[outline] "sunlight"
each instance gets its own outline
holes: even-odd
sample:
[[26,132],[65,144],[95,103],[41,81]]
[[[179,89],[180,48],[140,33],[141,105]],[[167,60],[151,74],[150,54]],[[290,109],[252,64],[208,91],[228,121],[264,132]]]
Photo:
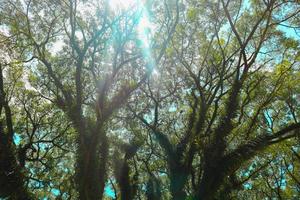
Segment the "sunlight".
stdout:
[[141,14],[139,17],[138,27],[138,31],[139,39],[141,39],[142,40],[144,44],[143,44],[147,49],[149,46],[149,39],[151,31],[151,30],[153,27],[150,21],[149,20],[146,9],[145,9],[143,4],[142,1],[132,0],[110,0],[109,3],[112,10],[117,11],[121,9],[122,10],[127,10],[134,6],[136,6],[141,10]]
[[141,46],[143,50],[143,55],[148,64],[148,68],[149,67],[151,71],[155,68],[155,61],[152,54],[151,49],[151,40],[153,27],[149,20],[147,13],[143,12],[141,17],[139,21],[137,29],[138,33],[138,38],[141,42]]
[[149,38],[151,34],[151,24],[147,16],[146,17],[144,13],[141,17],[141,18],[138,25],[138,30],[139,38],[144,42],[144,46],[147,48],[149,48],[149,39],[151,38]]
[[109,0],[109,4],[112,9],[114,10],[125,9],[125,10],[128,9],[136,3],[136,0]]
[[158,70],[155,68],[154,68],[152,72],[152,77],[156,80],[158,80],[160,78],[160,74]]
[[144,4],[146,2],[139,0],[109,0],[109,5],[113,12],[126,11],[130,10],[134,7],[138,9],[136,11],[137,21],[137,39],[139,40],[139,44],[142,49],[143,56],[147,62],[148,67],[150,67],[152,72],[153,68],[154,70],[155,61],[152,55],[151,48],[151,39],[153,35],[153,32],[155,28],[149,18],[148,12]]

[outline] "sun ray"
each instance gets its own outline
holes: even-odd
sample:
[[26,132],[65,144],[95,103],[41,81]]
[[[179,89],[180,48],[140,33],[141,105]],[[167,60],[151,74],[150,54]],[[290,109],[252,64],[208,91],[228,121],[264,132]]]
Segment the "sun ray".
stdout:
[[137,8],[137,38],[140,42],[140,46],[142,49],[142,53],[144,58],[147,63],[147,66],[149,71],[153,71],[155,67],[155,60],[152,54],[151,47],[151,38],[153,34],[154,30],[154,27],[150,20],[149,15],[147,9],[143,2],[145,1],[133,0],[110,0],[109,2],[110,8],[111,8],[113,12],[127,11],[133,7]]

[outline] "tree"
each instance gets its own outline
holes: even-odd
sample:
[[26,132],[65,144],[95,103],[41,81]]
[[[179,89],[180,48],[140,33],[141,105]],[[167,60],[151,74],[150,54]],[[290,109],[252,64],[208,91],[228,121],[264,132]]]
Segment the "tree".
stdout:
[[[159,84],[153,82],[144,94],[153,102],[149,105],[149,112],[132,110],[135,116],[141,120],[153,133],[167,157],[166,165],[170,182],[170,191],[174,199],[185,199],[187,195],[186,187],[189,181],[193,189],[193,195],[195,199],[221,199],[236,186],[235,179],[237,170],[245,163],[270,146],[298,135],[300,123],[296,120],[289,120],[288,114],[282,113],[276,124],[266,113],[270,112],[280,112],[278,105],[285,101],[281,93],[283,88],[289,88],[287,78],[298,69],[297,53],[294,48],[299,44],[292,39],[283,38],[280,32],[273,29],[278,25],[285,22],[300,12],[297,7],[279,18],[279,12],[291,3],[270,1],[258,2],[252,2],[251,7],[247,8],[246,2],[224,1],[213,3],[203,1],[194,3],[186,12],[186,17],[180,22],[171,47],[169,60],[170,68],[164,66],[162,76],[171,78],[162,80]],[[178,110],[175,114],[170,114],[170,109]],[[272,120],[272,128],[265,127]],[[275,69],[270,69],[271,65],[278,65]],[[276,60],[276,56],[280,56],[283,60]],[[272,44],[276,40],[280,46]],[[177,73],[171,70],[176,66]],[[152,115],[150,124],[148,115]],[[285,47],[287,40],[289,45]],[[187,94],[183,98],[182,93]]]
[[[76,172],[77,176],[76,181],[80,199],[97,199],[102,198],[107,177],[107,166],[109,150],[109,144],[107,133],[111,116],[124,104],[131,94],[147,80],[153,69],[154,63],[158,63],[162,57],[165,49],[175,29],[178,16],[178,8],[167,16],[168,24],[160,24],[160,30],[167,33],[167,37],[155,43],[159,51],[153,51],[153,56],[148,52],[142,52],[141,48],[149,49],[148,34],[140,21],[145,9],[141,9],[133,4],[132,9],[114,13],[110,9],[108,1],[55,1],[51,2],[45,1],[28,1],[22,2],[4,1],[2,16],[7,15],[4,19],[11,33],[11,37],[16,41],[16,47],[21,49],[27,59],[33,59],[38,62],[32,65],[32,70],[37,79],[33,85],[43,96],[61,109],[72,123],[77,134],[76,138],[77,150]],[[63,49],[57,53],[53,52],[56,45],[63,45]],[[161,9],[168,4],[155,7],[155,9]]]
[[[26,80],[23,76],[25,72],[24,65],[20,61],[20,55],[14,50],[13,45],[4,33],[1,37],[1,49],[3,57],[1,57],[1,140],[1,197],[9,197],[13,199],[32,199],[36,194],[51,196],[51,190],[57,188],[61,183],[60,177],[66,182],[72,175],[71,168],[69,172],[65,170],[66,164],[64,160],[71,160],[72,140],[73,131],[68,123],[65,123],[62,115],[52,104],[41,97],[32,87],[26,86]],[[55,168],[55,173],[48,173]],[[61,189],[62,196],[66,189]],[[68,195],[71,196],[73,192],[68,191]]]
[[[4,71],[7,64],[6,61],[10,58],[5,55],[3,50],[9,50],[9,44],[1,43],[1,53],[5,56],[1,56],[0,65],[0,118],[1,116],[0,127],[0,163],[0,187],[1,185],[0,195],[5,197],[9,196],[16,199],[20,198],[21,196],[25,199],[30,199],[29,194],[26,189],[24,180],[24,176],[22,172],[22,166],[17,162],[18,158],[15,155],[15,147],[13,142],[14,130],[12,115],[11,109],[9,103],[9,98],[7,94],[8,92],[4,86]],[[5,38],[1,36],[1,40],[5,40]]]
[[[292,198],[299,190],[298,166],[299,106],[299,37],[296,33],[289,37],[290,30],[300,31],[298,25],[300,8],[297,1],[258,0],[246,1],[221,0],[217,1],[179,1],[175,0],[130,2],[113,6],[110,1],[74,0],[45,1],[27,0],[5,0],[0,7],[0,21],[5,41],[10,43],[10,48],[17,56],[5,64],[2,79],[17,85],[1,84],[1,113],[1,118],[6,127],[1,133],[3,143],[1,147],[6,153],[1,155],[0,160],[6,168],[0,169],[2,183],[7,182],[5,172],[11,169],[16,169],[12,179],[19,191],[12,191],[9,185],[0,196],[21,199],[15,195],[25,195],[29,199],[48,197],[52,199],[106,199],[110,197],[117,199],[195,199]],[[16,135],[21,137],[18,145],[15,140]]]

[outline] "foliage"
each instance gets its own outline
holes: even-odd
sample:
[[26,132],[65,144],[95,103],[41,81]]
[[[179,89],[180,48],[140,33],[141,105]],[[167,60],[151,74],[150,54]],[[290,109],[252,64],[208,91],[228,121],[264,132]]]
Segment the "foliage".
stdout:
[[135,199],[172,199],[176,200],[195,199],[297,199],[300,191],[299,112],[300,105],[299,30],[300,7],[297,1],[258,0],[252,1],[221,0],[217,1],[198,0],[132,1],[124,2],[101,0],[60,0],[54,1],[38,0],[4,0],[0,8],[0,198],[21,199],[81,199],[85,200],[108,199],[130,200]]

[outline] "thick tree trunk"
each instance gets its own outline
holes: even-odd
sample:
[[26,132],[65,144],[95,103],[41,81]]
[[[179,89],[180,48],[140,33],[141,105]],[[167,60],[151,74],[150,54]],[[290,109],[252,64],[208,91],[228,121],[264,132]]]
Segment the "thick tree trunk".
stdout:
[[81,133],[81,135],[77,154],[78,156],[77,160],[76,171],[77,179],[76,179],[79,195],[79,199],[84,200],[100,200],[103,196],[106,179],[106,166],[108,154],[108,145],[106,136],[102,133],[95,132],[91,133]]
[[176,167],[172,166],[174,167],[170,170],[170,189],[172,197],[173,200],[181,200],[186,199],[187,196],[185,190],[184,192],[184,188],[187,182],[188,178],[188,174],[180,167]]
[[132,184],[130,180],[129,170],[129,166],[127,162],[127,160],[123,160],[125,161],[118,163],[122,166],[119,166],[120,168],[116,174],[118,183],[120,188],[121,196],[121,200],[132,200],[134,197],[134,189]]
[[206,164],[203,169],[203,174],[201,180],[200,179],[198,190],[196,195],[196,199],[199,200],[210,200],[217,199],[218,195],[218,193],[222,187],[224,183],[225,179],[229,172],[228,169],[229,169],[226,162],[222,162],[221,159],[217,159],[216,157],[211,157],[211,161],[207,156]]
[[162,193],[161,189],[161,186],[159,180],[158,181],[154,175],[150,173],[150,175],[146,188],[146,199],[149,200],[161,200],[162,198],[161,191]]
[[121,200],[132,200],[136,196],[137,190],[138,175],[137,172],[132,176],[131,175],[129,160],[134,157],[139,147],[139,145],[133,142],[129,144],[125,144],[121,146],[120,146],[122,150],[122,153],[125,152],[124,157],[122,158],[116,153],[114,157],[115,169],[114,167],[115,177],[116,179],[120,189],[121,196]]
[[209,170],[203,174],[203,177],[200,183],[199,189],[197,194],[196,195],[196,199],[201,200],[210,200],[215,199],[215,197],[221,185],[222,181],[222,176],[217,171]]

